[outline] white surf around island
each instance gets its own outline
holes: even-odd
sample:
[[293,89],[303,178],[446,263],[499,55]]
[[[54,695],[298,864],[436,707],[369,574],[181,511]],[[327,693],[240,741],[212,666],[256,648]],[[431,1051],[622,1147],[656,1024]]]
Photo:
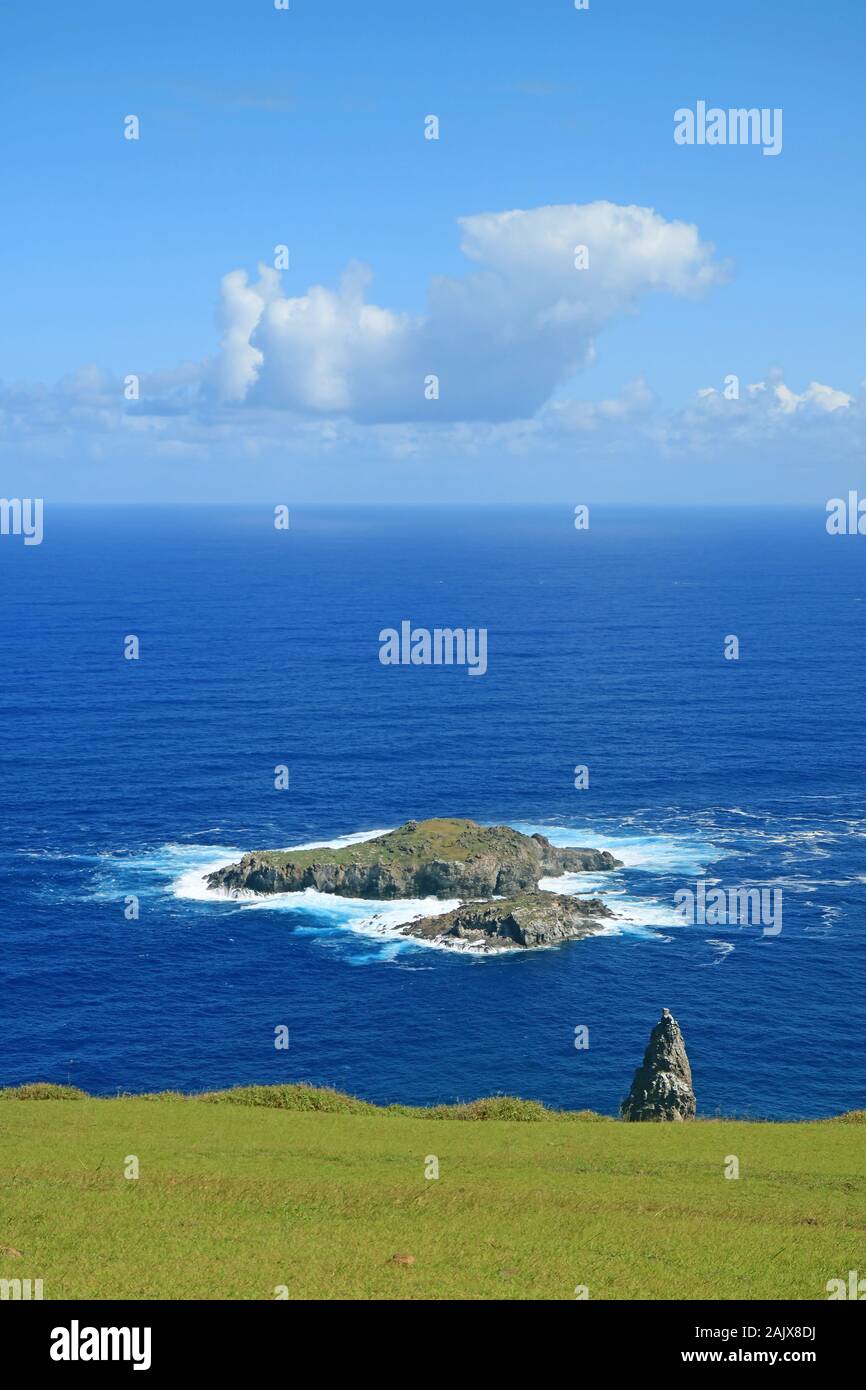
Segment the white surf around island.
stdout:
[[[169,889],[175,897],[203,902],[230,903],[239,911],[289,912],[309,916],[310,922],[295,929],[317,935],[324,931],[343,930],[391,944],[390,955],[399,950],[438,950],[491,957],[512,954],[507,948],[491,953],[481,945],[441,942],[406,936],[400,929],[423,916],[442,915],[460,906],[463,900],[430,898],[380,901],[353,899],[308,889],[298,892],[262,895],[209,888],[206,875],[237,861],[244,851],[225,847],[184,847],[174,847],[186,862],[183,872],[173,878]],[[624,871],[631,870],[653,875],[700,876],[723,852],[703,839],[686,840],[675,836],[615,836],[569,827],[515,823],[514,828],[525,834],[541,833],[558,847],[587,846],[608,850],[623,861],[623,869],[604,873],[567,874],[542,879],[538,887],[544,891],[598,897],[613,913],[596,936],[627,935],[665,940],[664,929],[683,926],[671,899],[629,892],[624,881]],[[390,827],[282,847],[287,851],[341,847],[376,839],[389,833]]]
[[[232,901],[243,902],[246,898],[253,904],[268,905],[284,898],[298,900],[314,890],[290,894],[258,895],[251,893],[231,894],[223,890],[210,888],[206,881],[208,875],[237,861],[247,851],[235,848],[213,847],[194,850],[189,847],[170,846],[165,848],[178,850],[191,858],[195,856],[199,862],[193,864],[175,880],[172,886],[175,897],[205,901]],[[391,831],[386,829],[353,833],[330,840],[322,840],[281,847],[278,852],[293,852],[321,848],[340,848],[380,838]],[[335,895],[318,894],[324,900],[331,902]],[[203,855],[208,855],[207,861],[203,862]]]
[[[237,861],[243,851],[233,849],[188,869],[173,882],[172,891],[175,897],[200,901],[229,902],[242,911],[284,911],[307,914],[314,920],[308,929],[300,926],[299,930],[318,931],[323,927],[347,930],[373,938],[389,938],[397,945],[439,946],[436,942],[430,943],[407,937],[398,929],[421,917],[444,914],[460,906],[461,899],[445,900],[435,898],[388,900],[355,899],[308,889],[297,892],[263,895],[246,892],[233,893],[209,887],[206,881],[208,875]],[[320,840],[282,847],[286,852],[319,848],[339,848],[380,838],[390,832],[390,827],[377,830],[353,833],[329,840]]]

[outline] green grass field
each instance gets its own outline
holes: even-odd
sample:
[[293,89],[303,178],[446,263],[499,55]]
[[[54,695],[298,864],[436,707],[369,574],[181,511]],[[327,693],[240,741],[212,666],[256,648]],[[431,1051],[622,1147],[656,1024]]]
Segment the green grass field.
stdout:
[[[441,1111],[380,1110],[324,1092],[293,1088],[259,1088],[207,1098],[21,1099],[29,1091],[0,1093],[0,1279],[43,1278],[45,1299],[273,1299],[281,1285],[292,1299],[571,1299],[585,1285],[591,1299],[826,1299],[826,1281],[866,1267],[866,1131],[863,1111],[841,1120],[798,1124],[699,1121],[684,1125],[638,1124],[544,1112],[541,1107],[503,1100]],[[740,1178],[723,1176],[731,1154],[739,1158]],[[438,1159],[439,1179],[424,1177],[430,1156]],[[131,1155],[138,1159],[139,1178],[124,1177]],[[394,1255],[414,1255],[412,1264],[395,1263]]]

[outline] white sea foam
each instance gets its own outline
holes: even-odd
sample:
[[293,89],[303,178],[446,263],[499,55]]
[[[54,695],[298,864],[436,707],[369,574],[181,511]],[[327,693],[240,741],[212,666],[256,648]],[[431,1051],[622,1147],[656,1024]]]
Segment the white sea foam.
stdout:
[[[274,895],[264,900],[253,894],[230,895],[226,890],[209,888],[205,880],[208,875],[237,861],[244,851],[220,847],[196,847],[167,845],[162,852],[185,857],[190,866],[173,882],[172,891],[176,897],[204,901],[218,901],[231,897],[240,900],[249,898],[257,905],[272,906],[282,897],[297,899],[301,894]],[[319,848],[337,848],[378,838],[388,833],[387,829],[353,833],[326,841],[306,842],[285,847],[281,852]],[[318,895],[329,903],[333,895]]]
[[394,827],[368,831],[356,832],[332,839],[301,843],[282,848],[277,852],[292,852],[320,848],[339,848],[380,838],[392,832]]
[[189,868],[172,883],[172,891],[175,897],[200,901],[210,901],[224,899],[228,896],[224,891],[210,888],[206,882],[206,876],[237,861],[238,852],[232,852],[217,858],[209,858],[204,862],[197,863],[195,867]]
[[86,894],[90,898],[98,900],[114,900],[122,892],[163,893],[167,891],[178,898],[211,899],[219,896],[206,888],[203,876],[211,870],[235,862],[241,852],[235,848],[218,844],[206,846],[169,843],[153,849],[141,851],[135,854],[121,854],[101,852],[81,857],[95,867],[96,872]]
[[400,900],[377,900],[348,898],[308,888],[301,891],[237,899],[242,910],[278,910],[307,913],[319,919],[333,919],[334,924],[350,926],[355,930],[368,931],[381,936],[422,916],[440,915],[460,906],[460,899],[446,900],[435,898],[424,898]]
[[716,958],[708,963],[711,966],[717,966],[724,962],[727,958],[735,949],[735,944],[722,940],[707,938],[705,943],[710,946],[716,954]]
[[[724,857],[727,851],[703,838],[656,834],[630,835],[612,835],[605,831],[587,827],[579,829],[557,826],[519,823],[514,827],[525,834],[543,834],[554,846],[566,848],[587,846],[609,851],[628,868],[659,874],[675,873],[697,875],[704,874],[708,865]],[[581,875],[585,881],[596,876]],[[602,878],[607,879],[611,876],[605,873]]]
[[681,929],[683,925],[681,914],[677,913],[673,903],[669,904],[659,899],[637,897],[625,895],[619,899],[603,897],[602,899],[613,912],[616,919],[634,934],[647,935],[655,935],[659,929],[675,927]]

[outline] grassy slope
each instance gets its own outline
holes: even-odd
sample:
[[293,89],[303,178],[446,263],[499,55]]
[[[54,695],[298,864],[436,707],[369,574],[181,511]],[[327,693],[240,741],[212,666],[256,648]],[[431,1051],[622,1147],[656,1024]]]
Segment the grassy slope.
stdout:
[[[26,1102],[0,1094],[0,1245],[18,1248],[22,1258],[0,1257],[0,1278],[44,1278],[46,1298],[273,1298],[276,1285],[288,1285],[290,1298],[571,1299],[576,1285],[588,1285],[591,1298],[826,1298],[826,1281],[865,1265],[866,1235],[863,1125],[837,1121],[791,1125],[713,1121],[682,1126],[634,1125],[549,1116],[532,1123],[497,1120],[476,1123],[396,1112],[324,1113],[173,1098]],[[133,1153],[140,1160],[140,1179],[125,1180],[123,1162]],[[741,1179],[724,1179],[725,1158],[739,1156]],[[426,1156],[439,1157],[440,1180],[424,1180]],[[416,1256],[411,1268],[390,1262],[397,1252]],[[269,1098],[262,1090],[245,1093],[247,1102]]]
[[458,860],[504,848],[509,841],[519,845],[521,838],[518,832],[501,833],[503,828],[480,827],[470,819],[441,818],[417,822],[414,831],[403,826],[374,840],[336,848],[320,848],[315,850],[257,851],[257,856],[279,867],[289,863],[303,866],[314,863],[356,864],[361,865],[399,863],[405,865],[433,858],[447,861]]

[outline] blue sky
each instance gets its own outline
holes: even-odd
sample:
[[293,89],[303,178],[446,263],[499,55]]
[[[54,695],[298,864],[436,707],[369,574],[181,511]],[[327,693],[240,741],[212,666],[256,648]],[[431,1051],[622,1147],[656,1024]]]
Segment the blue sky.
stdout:
[[[594,0],[581,12],[568,0],[440,0],[432,6],[387,0],[293,0],[283,13],[268,0],[5,7],[0,21],[4,282],[0,377],[0,449],[5,493],[67,499],[461,500],[811,501],[859,484],[864,433],[864,165],[861,108],[866,9],[859,0],[711,4]],[[754,146],[680,147],[672,140],[675,109],[708,105],[783,109],[783,151],[774,158]],[[597,275],[614,241],[624,247],[603,288],[562,262],[563,247],[587,226]],[[276,244],[290,247],[290,269],[260,290],[253,330],[243,328],[259,262],[271,269]],[[121,387],[127,373],[140,374],[142,401],[126,406]],[[424,411],[425,372],[440,375],[441,398]],[[728,374],[740,376],[741,400],[724,402],[719,393]],[[123,139],[123,118],[139,115],[141,139]],[[424,116],[439,116],[440,140],[424,140]],[[353,261],[368,266],[371,277],[341,281]],[[516,209],[529,215],[518,223],[495,220]],[[639,225],[622,209],[652,209]],[[608,203],[605,216],[571,211]],[[243,271],[226,298],[221,281]],[[685,246],[679,223],[696,230]]]

